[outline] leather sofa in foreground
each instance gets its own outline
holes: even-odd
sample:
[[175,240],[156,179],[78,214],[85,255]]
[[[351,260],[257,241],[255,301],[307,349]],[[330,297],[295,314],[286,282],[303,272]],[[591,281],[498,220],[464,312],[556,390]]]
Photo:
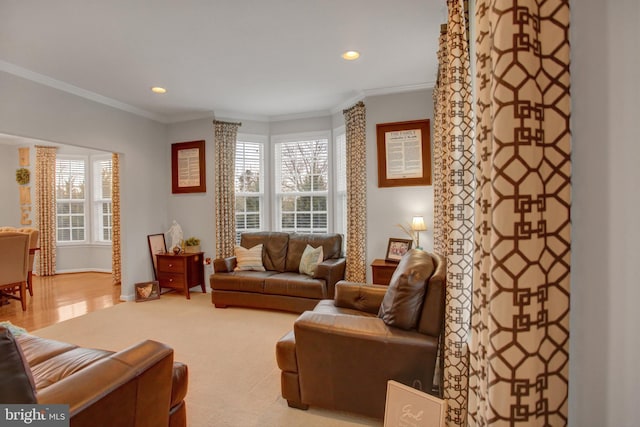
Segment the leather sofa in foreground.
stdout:
[[310,406],[353,412],[377,418],[384,418],[387,380],[393,380],[428,393],[432,393],[439,338],[443,324],[445,301],[445,264],[439,255],[413,249],[404,255],[392,277],[389,287],[342,282],[337,283],[335,299],[321,301],[313,311],[304,312],[294,323],[293,330],[281,338],[276,346],[276,359],[281,372],[281,392],[290,407],[306,409]]
[[[313,234],[274,232],[249,232],[242,234],[240,247],[250,249],[262,244],[262,266],[265,271],[235,271],[237,264],[236,257],[222,258],[214,260],[214,272],[210,277],[212,303],[218,308],[224,308],[228,306],[238,306],[282,310],[299,313],[312,309],[321,299],[333,298],[335,283],[345,278],[345,260],[342,256],[342,236],[338,234]],[[301,259],[307,245],[316,248],[323,246],[323,261],[319,263],[313,275],[302,274],[299,270]]]
[[70,426],[117,426],[122,427],[155,426],[183,427],[187,425],[184,399],[188,386],[188,373],[186,365],[173,361],[173,349],[163,344],[148,340],[118,352],[84,348],[61,342],[25,334],[14,337],[8,329],[0,327],[0,403],[47,404],[68,404],[70,408]]

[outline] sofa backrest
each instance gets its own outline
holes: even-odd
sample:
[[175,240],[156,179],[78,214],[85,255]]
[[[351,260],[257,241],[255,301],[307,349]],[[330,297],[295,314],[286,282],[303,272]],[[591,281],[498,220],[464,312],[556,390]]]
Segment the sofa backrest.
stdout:
[[289,242],[289,233],[281,232],[242,232],[240,245],[245,248],[249,249],[259,244],[263,244],[262,258],[264,268],[269,271],[273,271],[284,272],[287,255],[287,250]]
[[418,331],[425,334],[437,337],[441,332],[444,320],[445,300],[446,278],[446,263],[443,257],[435,253],[430,253],[434,266],[434,271],[428,280],[422,309],[418,323]]
[[315,248],[323,246],[323,260],[342,258],[342,235],[337,233],[327,234],[295,233],[289,234],[289,247],[287,253],[286,262],[285,266],[287,271],[291,271],[298,272],[300,261],[305,248],[309,245]]

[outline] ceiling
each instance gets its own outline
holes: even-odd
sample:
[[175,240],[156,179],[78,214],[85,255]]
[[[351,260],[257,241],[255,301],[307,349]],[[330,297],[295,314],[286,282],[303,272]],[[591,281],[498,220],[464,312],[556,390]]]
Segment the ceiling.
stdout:
[[[440,25],[446,19],[446,2],[433,0],[148,0],[141,1],[121,0],[0,0],[0,70],[14,74],[165,123],[210,116],[276,120],[290,117],[335,112],[368,95],[400,92],[434,86],[437,69],[436,51]],[[358,60],[347,62],[340,55],[347,50],[357,50],[362,54]],[[163,95],[152,94],[151,86],[163,86],[169,91]]]

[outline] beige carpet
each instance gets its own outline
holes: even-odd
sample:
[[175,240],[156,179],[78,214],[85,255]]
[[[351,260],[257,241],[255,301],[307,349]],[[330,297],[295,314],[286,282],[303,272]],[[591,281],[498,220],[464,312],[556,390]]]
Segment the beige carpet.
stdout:
[[280,427],[298,426],[302,427],[323,426],[382,426],[381,421],[349,414],[312,408],[306,411],[289,408],[280,395],[280,373],[275,360],[275,342],[290,329],[297,315],[288,313],[237,308],[215,309],[211,303],[210,294],[192,293],[191,301],[178,294],[165,294],[160,299],[141,303],[127,302],[32,332],[36,335],[68,342],[83,346],[113,350],[120,350],[145,339],[153,339],[170,345],[175,351],[175,359],[187,363],[190,373],[187,406],[189,427],[233,426]]

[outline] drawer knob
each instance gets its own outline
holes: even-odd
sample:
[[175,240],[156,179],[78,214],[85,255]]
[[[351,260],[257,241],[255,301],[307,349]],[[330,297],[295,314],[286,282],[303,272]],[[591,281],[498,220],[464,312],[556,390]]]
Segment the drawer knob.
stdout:
[[172,267],[173,267],[173,264],[170,264],[167,266]]
[[173,279],[169,279],[169,282],[173,282]]

